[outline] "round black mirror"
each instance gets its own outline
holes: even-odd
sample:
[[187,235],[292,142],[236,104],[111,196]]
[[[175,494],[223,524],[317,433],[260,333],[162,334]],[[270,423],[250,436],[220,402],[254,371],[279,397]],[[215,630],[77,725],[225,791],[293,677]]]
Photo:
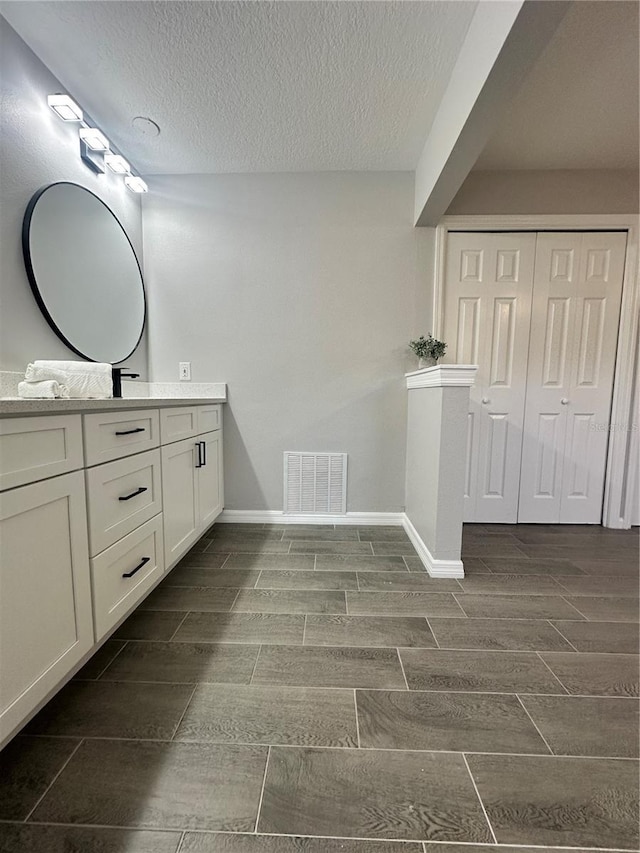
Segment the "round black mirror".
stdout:
[[116,216],[93,192],[73,183],[62,182],[49,185],[36,193],[29,203],[24,217],[22,239],[25,264],[31,288],[42,312],[55,333],[77,354],[92,361],[118,363],[128,358],[136,348],[142,336],[146,314],[146,300],[141,270],[131,242]]

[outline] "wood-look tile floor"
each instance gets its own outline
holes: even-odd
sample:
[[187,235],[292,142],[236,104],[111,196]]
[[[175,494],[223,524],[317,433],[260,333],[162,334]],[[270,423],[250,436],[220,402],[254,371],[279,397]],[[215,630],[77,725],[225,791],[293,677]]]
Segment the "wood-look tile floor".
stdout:
[[423,853],[531,853],[536,850],[638,851],[638,533],[590,527],[467,525],[462,550],[467,575],[462,581],[430,579],[401,528],[216,525],[70,682],[0,754],[0,853]]

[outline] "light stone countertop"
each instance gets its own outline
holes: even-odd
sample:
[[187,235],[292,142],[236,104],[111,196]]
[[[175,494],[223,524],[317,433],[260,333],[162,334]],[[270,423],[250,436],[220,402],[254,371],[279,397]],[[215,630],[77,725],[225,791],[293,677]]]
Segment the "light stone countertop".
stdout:
[[72,413],[87,413],[101,411],[115,411],[133,409],[150,409],[162,407],[169,407],[202,405],[220,403],[226,403],[226,394],[222,396],[178,398],[174,397],[135,397],[100,399],[25,399],[17,397],[10,397],[0,398],[0,418],[21,415],[63,414]]

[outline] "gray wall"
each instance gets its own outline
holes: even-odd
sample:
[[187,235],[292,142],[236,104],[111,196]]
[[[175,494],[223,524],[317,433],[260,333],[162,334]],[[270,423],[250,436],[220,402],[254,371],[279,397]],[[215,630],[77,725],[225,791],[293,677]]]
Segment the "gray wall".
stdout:
[[230,403],[225,412],[226,508],[248,510],[282,510],[282,451],[343,451],[349,453],[349,511],[402,511],[404,504],[406,401],[403,372],[416,366],[406,346],[412,336],[430,331],[433,231],[412,228],[413,176],[409,173],[327,173],[155,177],[143,202],[145,268],[150,298],[149,354],[152,381],[176,381],[179,361],[191,361],[193,382],[227,381]]
[[505,214],[638,214],[639,175],[637,171],[617,170],[562,170],[532,171],[474,171],[470,173],[447,210],[448,215]]
[[[112,174],[97,176],[82,163],[79,154],[79,143],[73,128],[59,120],[47,106],[47,94],[65,91],[62,86],[1,16],[0,18],[0,80],[2,88],[2,104],[0,131],[0,370],[24,372],[27,363],[37,358],[60,359],[78,358],[57,337],[43,318],[32,295],[24,267],[21,245],[21,227],[26,206],[36,190],[56,181],[73,181],[95,192],[114,212],[127,232],[142,264],[142,232],[140,199],[127,190],[121,179]],[[147,367],[145,338],[127,364],[145,376]]]
[[408,392],[407,463],[406,478],[406,513],[433,557],[442,560],[459,560],[461,549],[465,463],[467,440],[469,397],[469,387],[434,387],[413,389]]

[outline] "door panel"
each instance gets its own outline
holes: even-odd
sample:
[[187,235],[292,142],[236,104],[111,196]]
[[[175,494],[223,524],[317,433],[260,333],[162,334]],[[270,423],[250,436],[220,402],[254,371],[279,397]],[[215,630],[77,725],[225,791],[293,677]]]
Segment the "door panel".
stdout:
[[479,369],[475,385],[471,388],[465,506],[465,520],[483,522],[516,522],[520,469],[520,461],[536,234],[449,233],[445,275],[444,339],[448,342],[451,360],[457,363],[478,364]]
[[527,384],[520,498],[517,521],[547,523],[599,523],[601,518],[610,411],[627,234],[602,232],[590,233],[539,233],[537,243]]
[[201,528],[205,529],[213,523],[222,510],[223,506],[222,449],[222,431],[217,431],[197,437],[206,444],[204,458],[206,464],[198,470],[198,498]]

